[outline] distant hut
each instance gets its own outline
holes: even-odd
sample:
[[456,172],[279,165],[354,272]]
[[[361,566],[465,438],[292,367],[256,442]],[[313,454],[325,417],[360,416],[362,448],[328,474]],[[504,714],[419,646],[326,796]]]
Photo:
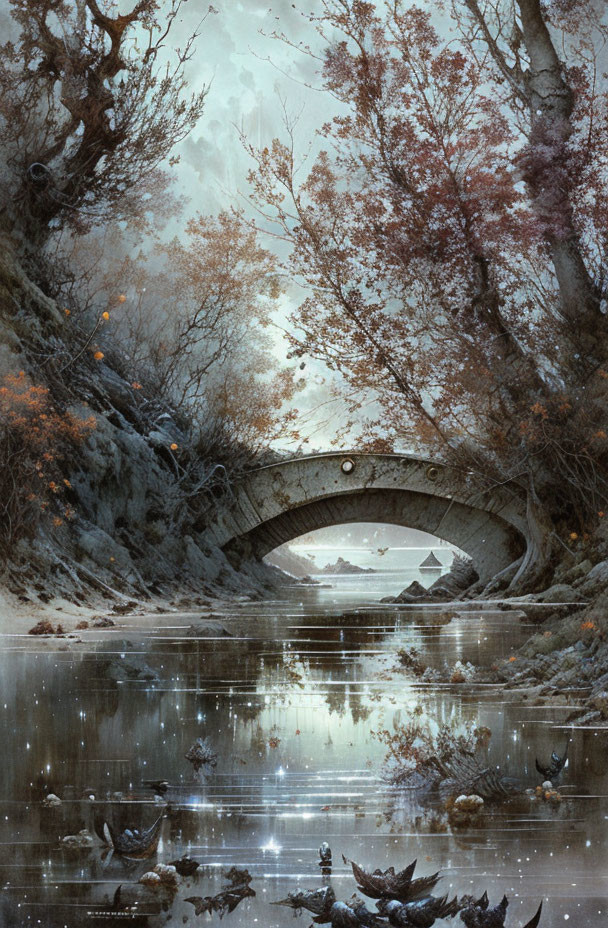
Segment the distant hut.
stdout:
[[429,554],[420,565],[419,569],[423,570],[436,571],[441,571],[443,566],[436,556],[432,550]]

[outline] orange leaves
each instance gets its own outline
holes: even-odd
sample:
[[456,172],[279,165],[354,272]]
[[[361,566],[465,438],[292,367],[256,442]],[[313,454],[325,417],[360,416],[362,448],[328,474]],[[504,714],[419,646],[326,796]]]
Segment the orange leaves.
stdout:
[[58,413],[51,401],[48,389],[44,387],[31,385],[22,370],[18,375],[6,375],[2,380],[0,391],[0,421],[4,427],[13,432],[23,431],[23,437],[27,437],[29,444],[39,450],[34,463],[36,469],[42,469],[41,459],[48,463],[54,462],[56,456],[54,436],[61,441],[80,441],[95,425],[94,416],[84,421],[69,413]]
[[580,627],[581,631],[590,631],[596,629],[596,626],[594,622],[590,620],[586,620],[581,623]]
[[536,415],[540,416],[542,419],[546,419],[548,417],[548,413],[546,407],[541,404],[540,402],[536,402],[530,407],[532,412]]
[[0,546],[7,546],[34,531],[40,513],[51,512],[55,519],[68,519],[74,516],[74,511],[60,504],[61,494],[72,485],[61,473],[61,466],[72,448],[82,442],[95,426],[95,418],[82,419],[68,412],[56,410],[47,387],[33,385],[22,371],[15,375],[7,375],[1,380],[0,393],[0,490],[8,517],[0,526]]

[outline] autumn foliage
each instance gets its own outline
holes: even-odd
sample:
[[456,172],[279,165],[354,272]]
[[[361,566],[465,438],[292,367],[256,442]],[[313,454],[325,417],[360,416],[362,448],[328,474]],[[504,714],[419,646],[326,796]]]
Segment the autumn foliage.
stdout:
[[[35,535],[39,523],[58,528],[73,517],[79,498],[70,486],[66,468],[95,421],[76,417],[65,409],[83,397],[116,430],[132,428],[149,443],[151,456],[158,454],[167,470],[167,491],[181,516],[200,495],[227,488],[228,476],[267,451],[268,443],[291,425],[296,411],[283,408],[296,392],[293,372],[277,369],[270,320],[282,293],[274,257],[236,213],[191,216],[173,241],[164,230],[184,207],[185,199],[173,192],[172,177],[180,158],[171,150],[194,128],[203,112],[207,87],[190,90],[186,76],[203,20],[217,12],[207,5],[194,31],[174,41],[187,0],[134,0],[116,5],[115,0],[9,0],[0,58],[0,231],[24,274],[23,292],[11,280],[3,294],[10,323],[19,312],[19,345],[25,370],[35,372],[36,384],[24,374],[5,377],[0,391],[1,547],[12,554],[19,539]],[[60,310],[49,312],[32,283]]]
[[[230,457],[236,467],[246,448],[251,459],[264,452],[271,441],[292,431],[297,412],[290,404],[297,390],[292,367],[279,369],[273,349],[270,324],[283,290],[275,258],[238,214],[221,213],[216,216],[199,215],[188,222],[182,235],[167,242],[159,240],[136,250],[129,248],[129,239],[116,228],[101,240],[94,234],[73,240],[68,261],[79,283],[74,295],[74,321],[93,328],[101,305],[112,307],[97,336],[102,344],[118,343],[134,389],[152,390],[191,418],[193,431],[198,447],[220,460]],[[123,292],[116,294],[117,280]],[[73,299],[68,289],[65,298]]]
[[458,755],[472,756],[486,748],[491,736],[490,730],[484,727],[477,728],[470,721],[460,724],[455,722],[436,725],[423,717],[422,707],[415,706],[410,721],[403,724],[395,726],[393,730],[372,731],[371,733],[386,749],[383,774],[385,779],[393,785],[422,785],[425,776],[433,770],[437,764],[448,762]]
[[382,4],[350,0],[323,0],[319,13],[301,13],[321,39],[322,54],[281,34],[276,37],[317,60],[319,82],[336,103],[336,116],[319,129],[319,151],[309,164],[298,146],[298,122],[287,118],[285,136],[260,149],[245,142],[257,166],[251,173],[252,197],[264,226],[292,246],[289,271],[309,292],[293,318],[292,351],[321,360],[342,377],[352,419],[374,400],[378,413],[369,417],[361,432],[375,448],[378,442],[443,459],[493,484],[507,484],[529,502],[530,533],[540,540],[536,567],[548,560],[555,537],[591,528],[608,495],[606,360],[608,354],[606,228],[608,221],[608,84],[599,76],[601,51],[608,29],[606,14],[590,1],[566,5],[535,0],[503,0],[487,6],[473,0],[417,5],[395,0]]
[[7,553],[19,539],[34,536],[42,518],[57,528],[75,515],[65,496],[71,484],[64,472],[70,455],[95,426],[95,417],[81,418],[67,411],[58,411],[53,404],[47,388],[32,384],[23,371],[16,375],[7,375],[2,379],[0,389],[0,478],[1,492],[0,547]]

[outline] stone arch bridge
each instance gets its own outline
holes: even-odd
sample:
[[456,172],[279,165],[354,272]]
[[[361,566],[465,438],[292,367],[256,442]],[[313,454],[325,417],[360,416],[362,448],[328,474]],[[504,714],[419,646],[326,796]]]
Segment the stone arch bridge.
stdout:
[[290,459],[255,469],[243,475],[233,488],[231,497],[206,530],[207,537],[233,558],[252,555],[262,557],[278,546],[301,535],[323,527],[352,522],[371,522],[390,523],[423,530],[456,545],[471,557],[481,580],[487,581],[526,552],[528,545],[525,501],[507,484],[489,489],[474,475],[450,466],[406,455],[354,453],[326,453]]

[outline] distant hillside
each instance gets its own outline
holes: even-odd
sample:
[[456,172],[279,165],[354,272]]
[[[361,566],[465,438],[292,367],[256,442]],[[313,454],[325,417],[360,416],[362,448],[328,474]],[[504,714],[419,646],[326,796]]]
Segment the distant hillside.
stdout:
[[271,552],[264,559],[265,562],[280,569],[294,577],[301,578],[317,571],[313,557],[304,556],[297,554],[289,545],[285,544]]

